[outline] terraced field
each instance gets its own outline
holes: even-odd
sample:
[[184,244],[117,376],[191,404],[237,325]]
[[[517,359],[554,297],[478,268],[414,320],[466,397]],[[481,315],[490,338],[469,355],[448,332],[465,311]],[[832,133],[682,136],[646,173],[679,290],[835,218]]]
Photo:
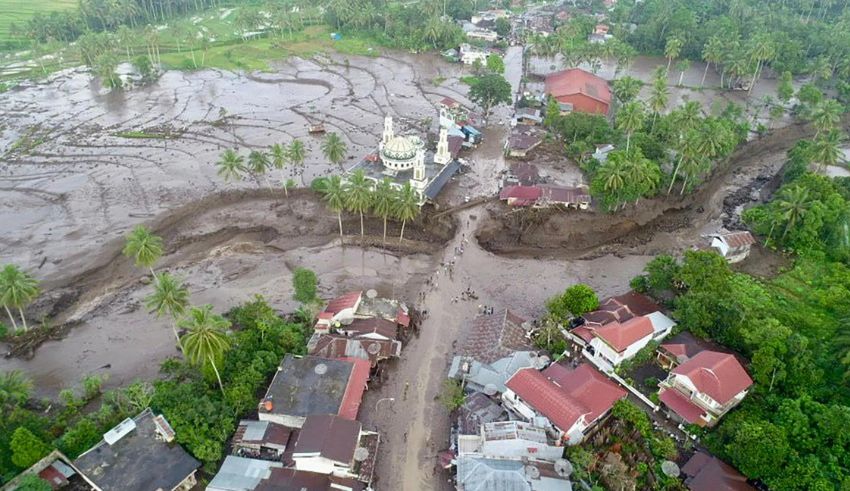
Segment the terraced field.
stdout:
[[13,23],[22,26],[36,13],[48,13],[55,10],[64,10],[74,8],[77,3],[75,0],[0,0],[0,44],[8,39],[10,35],[10,28]]

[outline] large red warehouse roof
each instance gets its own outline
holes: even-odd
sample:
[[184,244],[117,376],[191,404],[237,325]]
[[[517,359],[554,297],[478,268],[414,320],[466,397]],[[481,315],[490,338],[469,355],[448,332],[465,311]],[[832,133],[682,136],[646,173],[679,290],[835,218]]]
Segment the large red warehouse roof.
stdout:
[[573,68],[549,74],[545,80],[545,89],[547,93],[556,98],[569,95],[582,94],[599,101],[609,106],[612,98],[610,89],[606,80],[582,69],[577,68]]

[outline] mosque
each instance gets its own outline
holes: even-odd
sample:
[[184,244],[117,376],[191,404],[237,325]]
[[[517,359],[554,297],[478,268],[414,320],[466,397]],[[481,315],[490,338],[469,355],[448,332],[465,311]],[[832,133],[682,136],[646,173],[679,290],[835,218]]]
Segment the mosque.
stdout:
[[368,155],[348,171],[349,175],[358,169],[363,170],[367,177],[376,182],[389,178],[395,187],[401,187],[408,181],[420,196],[420,205],[433,201],[442,189],[458,171],[460,167],[456,157],[461,145],[450,148],[448,129],[441,127],[438,141],[435,152],[428,150],[420,137],[416,135],[395,135],[392,116],[387,116],[384,121],[384,129],[377,151]]

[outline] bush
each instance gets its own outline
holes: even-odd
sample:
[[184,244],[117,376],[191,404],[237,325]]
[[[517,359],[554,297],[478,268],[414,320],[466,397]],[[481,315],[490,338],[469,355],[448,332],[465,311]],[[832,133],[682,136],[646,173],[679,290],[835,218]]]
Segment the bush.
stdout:
[[588,312],[595,310],[599,305],[599,300],[595,292],[588,286],[584,284],[576,284],[566,289],[563,294],[554,297],[549,300],[546,305],[549,312],[556,320],[562,323],[568,321],[571,316],[580,316]]
[[317,177],[311,182],[310,187],[313,191],[321,194],[326,188],[328,180],[326,177]]
[[9,329],[4,323],[0,322],[0,339],[1,339],[5,338],[8,334],[9,333]]
[[293,275],[294,297],[296,300],[302,303],[309,303],[315,300],[317,296],[317,284],[318,280],[316,274],[311,270],[304,268],[296,268]]
[[10,444],[12,454],[12,462],[21,469],[25,469],[31,466],[37,462],[51,451],[51,447],[41,440],[28,429],[24,427],[19,427],[13,432]]
[[449,411],[453,411],[461,407],[465,400],[465,395],[461,384],[459,381],[452,379],[446,379],[443,384],[443,389],[440,398],[443,404]]
[[52,491],[52,487],[48,482],[34,474],[25,474],[21,479],[18,486],[14,491]]

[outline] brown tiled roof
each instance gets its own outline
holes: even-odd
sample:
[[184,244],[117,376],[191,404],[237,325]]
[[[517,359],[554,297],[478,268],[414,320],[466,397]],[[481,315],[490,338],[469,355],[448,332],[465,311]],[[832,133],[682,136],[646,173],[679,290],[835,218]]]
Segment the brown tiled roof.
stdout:
[[312,415],[307,417],[299,433],[294,449],[295,454],[308,453],[316,453],[330,460],[344,464],[350,465],[353,460],[355,450],[359,440],[361,426],[359,422],[342,418],[335,415]]
[[611,104],[611,92],[606,80],[582,69],[577,68],[573,68],[549,74],[545,80],[545,91],[554,97],[557,97],[576,94],[583,94],[606,104]]
[[678,362],[682,363],[697,355],[700,351],[711,350],[717,351],[718,347],[713,343],[706,341],[697,338],[687,331],[684,331],[677,334],[664,343],[659,346],[660,350],[666,352],[675,357]]
[[664,389],[659,392],[659,400],[688,423],[695,424],[699,426],[705,426],[706,422],[702,417],[706,412],[675,389]]
[[520,184],[528,186],[536,183],[539,178],[539,171],[536,165],[526,162],[511,163],[510,169],[511,173],[519,180]]
[[356,333],[355,336],[361,336],[365,334],[374,333],[393,340],[397,339],[398,333],[397,323],[381,318],[374,317],[365,319],[356,319],[349,324],[341,327],[342,330]]
[[692,358],[674,369],[672,373],[688,377],[700,392],[705,393],[720,404],[725,404],[742,391],[750,387],[754,383],[743,367],[733,355],[711,351],[702,351]]
[[557,363],[553,363],[543,371],[543,374],[556,383],[565,391],[589,410],[585,417],[588,423],[592,422],[611,408],[616,401],[626,396],[627,392],[618,386],[589,364],[583,363],[573,370]]
[[490,364],[515,352],[530,349],[530,345],[525,337],[526,331],[521,325],[526,321],[506,309],[491,315],[479,315],[473,322],[459,350],[459,355],[470,357],[482,363]]
[[509,149],[526,150],[530,150],[536,147],[542,142],[542,138],[538,135],[526,133],[514,133],[510,135],[508,142]]
[[[286,447],[289,441],[293,428],[267,421],[241,421],[234,435],[233,440],[234,446],[240,443],[263,444],[272,444]],[[248,424],[262,424],[266,425],[265,432],[260,439],[256,439],[246,438],[246,432]]]
[[646,337],[652,335],[654,331],[651,320],[647,317],[634,317],[623,323],[617,322],[612,322],[598,328],[594,332],[596,337],[599,337],[619,353],[625,351],[629,346]]
[[755,489],[747,483],[747,479],[731,466],[720,460],[703,452],[696,452],[683,467],[682,472],[686,475],[685,484],[690,491],[754,491]]
[[[362,491],[366,490],[366,485],[351,478],[342,478],[311,472],[296,470],[292,468],[272,468],[269,477],[260,481],[253,491],[329,491],[349,488],[353,491]],[[338,485],[344,486],[342,489]]]
[[582,315],[585,320],[592,323],[603,324],[615,321],[624,322],[635,316],[643,316],[657,311],[661,311],[661,307],[648,297],[634,291],[630,291],[622,295],[610,297],[601,301],[599,308],[595,311]]
[[590,196],[586,188],[553,186],[549,185],[550,186],[542,186],[542,192],[541,200],[547,201],[552,203],[573,204],[590,201]]

